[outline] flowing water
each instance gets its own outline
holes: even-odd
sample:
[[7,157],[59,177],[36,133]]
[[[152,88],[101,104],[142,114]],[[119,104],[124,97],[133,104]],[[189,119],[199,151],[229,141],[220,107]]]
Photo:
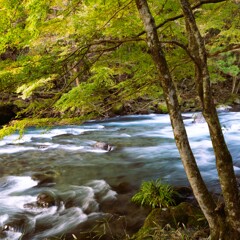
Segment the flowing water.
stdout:
[[[80,126],[67,126],[48,129],[29,128],[21,139],[17,133],[0,140],[0,239],[43,239],[50,236],[60,235],[73,229],[85,222],[101,217],[107,213],[101,211],[100,206],[102,202],[117,198],[118,194],[111,187],[129,183],[137,189],[143,180],[147,180],[159,178],[164,182],[179,186],[188,186],[188,182],[175,144],[168,115],[154,115],[147,115],[120,117],[109,119],[105,121],[90,121]],[[215,161],[206,123],[193,124],[192,113],[184,113],[184,120],[192,148],[204,179],[210,190],[216,193],[220,191],[215,166]],[[237,176],[240,172],[240,155],[238,146],[240,141],[240,112],[220,112],[219,115],[225,138],[234,159],[234,166]],[[44,192],[52,194],[57,203],[47,207],[36,207],[37,196]],[[114,149],[109,152],[97,148],[93,145],[98,141],[110,143]],[[41,178],[41,174],[50,177],[44,182]]]

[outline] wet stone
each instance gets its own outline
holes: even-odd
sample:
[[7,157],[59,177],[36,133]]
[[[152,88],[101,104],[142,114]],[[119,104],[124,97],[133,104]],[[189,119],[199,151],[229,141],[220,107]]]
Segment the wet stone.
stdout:
[[53,170],[48,170],[50,171],[46,171],[42,173],[38,172],[37,172],[32,175],[32,179],[36,181],[38,181],[38,186],[37,184],[38,188],[40,186],[47,186],[55,184],[56,179],[59,174],[57,174],[59,173]]
[[113,150],[113,146],[112,146],[107,143],[103,142],[97,142],[94,144],[94,148],[95,148],[107,151],[112,151]]
[[35,208],[48,208],[56,205],[57,203],[56,197],[53,193],[47,192],[41,192],[37,197],[37,201],[35,202],[24,204],[24,208],[34,209]]

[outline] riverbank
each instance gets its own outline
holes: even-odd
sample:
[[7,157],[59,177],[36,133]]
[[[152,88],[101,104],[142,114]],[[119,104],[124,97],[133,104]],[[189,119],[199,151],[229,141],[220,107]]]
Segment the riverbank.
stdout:
[[[48,126],[49,125],[80,124],[86,120],[95,119],[104,119],[117,116],[140,114],[146,114],[157,113],[155,114],[167,113],[167,108],[163,96],[157,99],[146,97],[139,97],[138,99],[121,102],[117,102],[108,107],[104,113],[99,114],[96,112],[89,113],[81,115],[81,111],[77,110],[69,115],[52,107],[48,107],[52,105],[50,98],[49,103],[45,110],[43,109],[37,110],[33,103],[38,101],[41,102],[41,94],[23,100],[17,94],[2,93],[1,98],[2,100],[0,106],[0,125],[6,125],[13,121],[13,124],[17,120],[21,120],[28,119],[24,122],[29,122],[28,126],[36,124],[37,126],[42,122]],[[179,102],[181,106],[182,112],[192,112],[201,111],[201,107],[199,99],[196,92],[194,83],[190,80],[187,79],[176,85],[177,90],[179,94]],[[213,97],[216,107],[220,105],[231,106],[237,110],[240,103],[240,97],[236,94],[231,94],[231,90],[232,80],[226,80],[226,81],[214,83],[212,85],[212,91]],[[40,119],[38,124],[38,119]]]

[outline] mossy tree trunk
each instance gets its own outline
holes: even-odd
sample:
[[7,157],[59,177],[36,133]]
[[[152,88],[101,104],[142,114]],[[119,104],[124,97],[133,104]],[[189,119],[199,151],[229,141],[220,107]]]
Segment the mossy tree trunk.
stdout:
[[[210,78],[207,63],[207,56],[203,38],[202,38],[198,28],[188,0],[180,0],[185,19],[189,43],[189,51],[194,61],[196,74],[195,79],[198,92],[202,105],[204,116],[208,125],[211,138],[216,159],[216,164],[217,168],[225,204],[226,219],[230,229],[232,228],[231,232],[235,232],[232,239],[240,239],[240,208],[239,195],[236,178],[234,173],[232,157],[226,145],[219,121],[216,109],[214,105],[211,91]],[[229,234],[226,239],[231,239]]]
[[[225,223],[225,217],[215,210],[217,207],[202,178],[191,149],[189,143],[182,117],[176,91],[160,42],[157,33],[155,22],[150,11],[146,0],[135,0],[137,7],[147,35],[147,42],[153,59],[159,74],[159,78],[164,92],[165,100],[167,104],[176,143],[189,181],[193,190],[195,196],[210,226],[212,239],[224,239],[225,233],[227,233],[229,228]],[[212,108],[210,112],[205,111],[204,115],[211,119],[211,124],[216,124],[217,121],[220,127],[217,116]],[[221,136],[216,143],[215,138],[212,139],[219,148],[223,142]],[[204,87],[205,95],[208,96],[210,89],[210,84],[208,87]],[[205,104],[212,106],[208,98]],[[229,171],[229,168],[224,167],[224,171]],[[230,160],[228,166],[232,166]],[[220,134],[219,129],[216,134]],[[229,179],[235,184],[233,179]],[[196,72],[200,74],[201,70]],[[229,160],[230,154],[227,155]],[[200,89],[200,84],[197,85]]]

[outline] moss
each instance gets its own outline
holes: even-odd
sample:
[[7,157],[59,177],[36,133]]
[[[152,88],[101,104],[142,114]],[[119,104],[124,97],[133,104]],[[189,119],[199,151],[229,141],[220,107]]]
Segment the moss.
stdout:
[[157,108],[160,113],[168,113],[168,109],[166,103],[165,102],[163,103],[159,103],[157,107]]
[[171,207],[164,209],[157,208],[152,210],[151,212],[145,220],[143,227],[136,233],[132,239],[140,240],[141,239],[156,239],[154,238],[149,238],[149,236],[156,236],[156,234],[162,234],[166,228],[170,227],[172,229],[177,229],[182,226],[184,228],[186,227],[190,229],[197,229],[200,227],[207,227],[207,222],[202,213],[200,209],[186,202],[183,202],[177,206]]
[[116,104],[112,106],[112,112],[115,114],[119,114],[120,116],[123,112],[124,110],[124,105],[120,102],[118,103],[116,103]]
[[28,103],[25,101],[21,99],[18,99],[14,101],[13,104],[17,106],[17,107],[21,109],[21,108],[25,108],[28,107],[29,103]]

